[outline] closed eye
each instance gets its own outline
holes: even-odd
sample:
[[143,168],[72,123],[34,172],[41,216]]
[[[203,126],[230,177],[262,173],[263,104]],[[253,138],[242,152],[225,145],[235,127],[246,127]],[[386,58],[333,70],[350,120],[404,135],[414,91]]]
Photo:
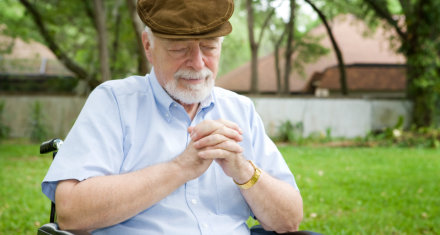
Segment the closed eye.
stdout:
[[218,49],[217,48],[217,47],[203,46],[202,47],[203,49],[212,50]]
[[178,49],[169,49],[170,52],[185,52],[186,50],[186,48],[182,48]]

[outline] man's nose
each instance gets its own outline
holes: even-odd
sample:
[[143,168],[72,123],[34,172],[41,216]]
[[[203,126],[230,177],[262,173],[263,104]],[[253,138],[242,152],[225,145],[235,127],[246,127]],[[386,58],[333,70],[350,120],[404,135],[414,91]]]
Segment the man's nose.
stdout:
[[191,51],[190,56],[187,63],[187,66],[192,67],[194,70],[199,71],[203,69],[205,67],[204,56],[199,46],[195,46]]

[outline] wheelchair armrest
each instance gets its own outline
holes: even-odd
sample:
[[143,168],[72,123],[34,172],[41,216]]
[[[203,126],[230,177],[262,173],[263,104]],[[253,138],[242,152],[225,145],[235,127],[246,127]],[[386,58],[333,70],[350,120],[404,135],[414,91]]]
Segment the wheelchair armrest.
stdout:
[[45,224],[38,229],[38,231],[37,235],[87,235],[91,233],[89,233],[85,231],[72,231],[60,230],[57,223],[47,223],[49,224]]
[[38,231],[37,235],[74,235],[73,233],[66,231],[60,230],[57,224],[55,223],[47,223],[49,224],[45,224],[38,229]]
[[63,143],[64,142],[60,139],[55,138],[44,142],[40,145],[40,154],[49,153],[51,152],[58,151],[60,147]]

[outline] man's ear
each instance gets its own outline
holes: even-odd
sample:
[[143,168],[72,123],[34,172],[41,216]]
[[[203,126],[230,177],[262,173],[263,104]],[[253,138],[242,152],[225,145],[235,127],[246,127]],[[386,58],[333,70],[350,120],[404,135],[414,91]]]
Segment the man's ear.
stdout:
[[152,47],[150,41],[149,37],[148,39],[148,34],[144,31],[142,34],[142,42],[146,56],[148,60],[151,64],[153,63],[152,58]]

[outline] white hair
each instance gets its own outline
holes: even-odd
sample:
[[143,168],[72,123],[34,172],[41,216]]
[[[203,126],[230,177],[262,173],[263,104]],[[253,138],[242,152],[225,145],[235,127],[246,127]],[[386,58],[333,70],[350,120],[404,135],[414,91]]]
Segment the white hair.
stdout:
[[147,33],[148,39],[150,43],[152,49],[154,46],[154,36],[152,30],[147,26],[145,26],[145,32]]

